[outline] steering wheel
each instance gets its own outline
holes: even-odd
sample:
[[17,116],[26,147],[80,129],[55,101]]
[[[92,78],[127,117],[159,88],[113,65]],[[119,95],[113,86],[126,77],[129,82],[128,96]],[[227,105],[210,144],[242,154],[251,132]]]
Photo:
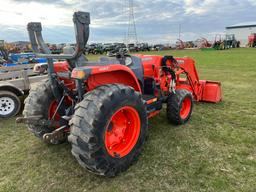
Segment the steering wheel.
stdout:
[[108,55],[110,57],[116,57],[117,61],[118,59],[120,63],[124,65],[128,66],[132,64],[132,59],[130,54],[129,56],[127,49],[120,48],[120,49],[109,52]]

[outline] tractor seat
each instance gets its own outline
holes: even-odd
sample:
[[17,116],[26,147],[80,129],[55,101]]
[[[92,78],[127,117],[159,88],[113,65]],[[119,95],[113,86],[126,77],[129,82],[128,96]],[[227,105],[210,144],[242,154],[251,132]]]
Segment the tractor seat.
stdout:
[[120,64],[120,61],[118,59],[111,57],[100,57],[99,62],[100,60],[100,63],[108,65],[113,64]]
[[79,65],[80,67],[85,66],[103,66],[115,64],[120,64],[120,62],[116,59],[114,58],[102,57],[98,60],[100,61],[95,61],[81,60],[79,61]]
[[141,58],[135,56],[131,56],[132,60],[132,64],[128,66],[135,74],[137,78],[142,86],[143,88],[144,84],[144,69],[143,67]]
[[[91,62],[93,61],[88,61],[85,55],[83,54],[78,58],[77,63],[78,61],[78,67],[89,66],[103,66],[113,64],[120,64],[120,63],[117,59],[113,58],[105,57],[101,57],[99,61]],[[73,54],[74,50],[75,51],[74,47],[72,47],[68,45],[63,48],[63,54]]]
[[[128,67],[133,71],[137,78],[143,86],[144,78],[143,79],[144,75],[144,69],[142,63],[141,58],[134,56],[130,56],[132,60],[132,63],[128,65],[125,65]],[[119,60],[115,58],[111,57],[101,57],[99,63],[104,65],[117,64],[121,64]]]

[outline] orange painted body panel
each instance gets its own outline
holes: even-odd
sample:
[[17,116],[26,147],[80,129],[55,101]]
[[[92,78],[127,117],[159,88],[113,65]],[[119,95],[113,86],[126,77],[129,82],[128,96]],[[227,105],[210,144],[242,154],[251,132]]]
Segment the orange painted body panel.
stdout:
[[101,86],[101,85],[118,83],[126,85],[133,87],[136,91],[141,92],[141,89],[139,84],[137,80],[130,74],[124,71],[111,71],[113,72],[109,72],[94,74],[89,77],[87,81],[88,89],[89,91],[94,89],[97,87]]
[[201,100],[206,102],[210,102],[217,103],[221,101],[222,99],[222,93],[221,84],[220,82],[208,81],[200,81],[203,87],[203,91]]
[[[136,91],[141,92],[142,92],[140,85],[135,75],[132,71],[131,69],[126,66],[118,64],[112,64],[114,65],[102,66],[87,66],[87,68],[91,70],[91,73],[89,77],[85,82],[88,88],[88,91],[92,90],[99,86],[106,84],[110,84],[117,83],[124,84],[133,87]],[[69,70],[68,62],[64,61],[66,62],[56,62],[54,65],[54,69],[56,73],[59,72],[68,72]],[[75,89],[75,80],[73,79],[62,79],[60,80],[64,80],[66,86],[70,89]]]
[[140,85],[135,75],[131,69],[126,66],[118,64],[112,64],[114,65],[102,66],[95,66],[89,67],[93,70],[87,81],[87,83],[89,90],[92,90],[97,87],[105,84],[109,84],[118,83],[126,85],[133,87],[136,91],[141,92],[142,92]]
[[144,68],[144,77],[153,77],[159,80],[161,65],[162,60],[162,56],[154,56],[148,55],[146,56],[144,55],[139,57],[142,59],[142,63]]
[[54,62],[54,68],[55,72],[65,72],[69,71],[69,65],[67,61],[64,61],[60,62]]
[[[178,63],[178,68],[175,68],[176,80],[176,85],[175,89],[183,89],[187,90],[192,93],[193,97],[196,101],[211,102],[216,103],[221,101],[222,99],[221,83],[212,81],[200,80],[195,66],[195,61],[191,58],[185,57],[183,58],[175,58]],[[86,86],[88,92],[102,85],[109,84],[118,83],[133,87],[137,92],[143,93],[142,87],[136,76],[132,70],[128,67],[124,65],[118,64],[111,64],[113,65],[99,66],[90,66],[80,67],[85,70],[88,76],[85,81]],[[150,78],[154,79],[156,84],[158,84],[162,92],[169,93],[170,85],[172,80],[171,75],[166,75],[162,70],[162,64],[163,56],[141,55],[135,55],[141,58],[144,72],[144,79]],[[56,72],[65,72],[69,70],[68,63],[66,62],[57,62],[54,67]],[[66,85],[71,89],[75,89],[75,83],[74,79],[63,79]],[[154,97],[159,97],[159,90],[154,93]],[[169,61],[165,64],[170,67],[174,64]],[[151,113],[150,117],[157,115],[159,113]]]

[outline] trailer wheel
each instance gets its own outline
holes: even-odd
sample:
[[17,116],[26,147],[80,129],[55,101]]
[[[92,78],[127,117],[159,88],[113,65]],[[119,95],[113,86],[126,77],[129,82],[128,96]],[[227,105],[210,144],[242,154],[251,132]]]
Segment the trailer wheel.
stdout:
[[0,91],[0,118],[8,118],[13,117],[18,114],[20,110],[21,104],[20,100],[17,95],[9,91]]
[[177,125],[185,124],[190,118],[192,113],[193,105],[193,100],[192,95],[189,91],[185,90],[176,90],[176,93],[171,93],[168,98],[167,101],[167,117],[170,123]]
[[77,105],[75,113],[72,120],[70,121],[71,131],[70,136],[67,138],[72,145],[72,153],[75,157],[81,166],[96,174],[112,177],[125,170],[136,161],[140,153],[146,137],[147,129],[147,122],[146,106],[141,96],[138,92],[135,92],[133,88],[118,84],[111,84],[102,86],[85,95],[84,100]]
[[[58,121],[60,119],[60,115],[58,113],[55,114],[55,109],[56,109],[57,105],[54,99],[54,96],[51,89],[50,82],[47,80],[40,83],[36,86],[31,89],[30,92],[29,96],[25,99],[25,104],[23,114],[25,118],[33,116],[40,116],[42,120],[43,119],[51,119],[54,113],[55,115],[54,120]],[[43,138],[44,134],[53,132],[56,129],[50,128],[47,125],[43,126],[28,124],[27,126],[29,131],[31,132],[37,137],[44,141]],[[67,140],[65,138],[62,140],[55,140],[55,144],[60,144]]]

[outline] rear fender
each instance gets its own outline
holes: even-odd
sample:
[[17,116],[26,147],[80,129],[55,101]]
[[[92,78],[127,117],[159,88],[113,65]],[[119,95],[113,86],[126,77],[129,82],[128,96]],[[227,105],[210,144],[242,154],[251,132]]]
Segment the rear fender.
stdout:
[[86,82],[89,91],[94,89],[97,87],[107,84],[112,84],[117,83],[122,84],[133,87],[138,92],[142,93],[141,88],[141,86],[138,80],[132,70],[126,66],[122,65],[118,65],[114,64],[116,65],[96,66],[90,66],[82,67],[74,69],[72,73],[72,77],[77,79],[77,75],[76,74],[82,71],[86,74],[85,75],[82,79]]

